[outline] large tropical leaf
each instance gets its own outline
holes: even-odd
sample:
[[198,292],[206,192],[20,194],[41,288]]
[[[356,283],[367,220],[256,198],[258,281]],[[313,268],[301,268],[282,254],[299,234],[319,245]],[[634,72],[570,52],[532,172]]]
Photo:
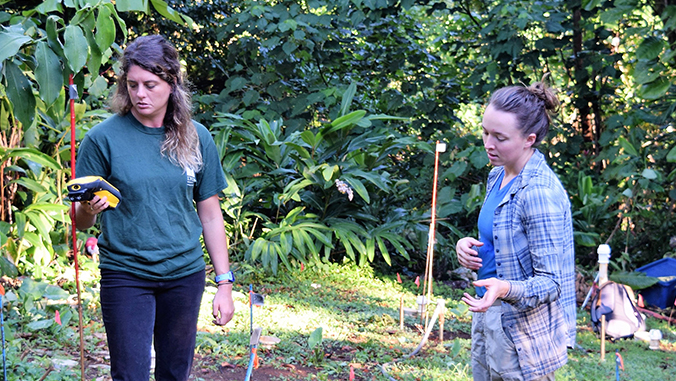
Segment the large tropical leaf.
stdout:
[[635,290],[639,290],[647,288],[656,284],[659,282],[659,278],[648,276],[644,273],[640,272],[613,272],[609,277],[609,279],[617,283],[624,284],[629,286]]
[[370,203],[371,200],[368,191],[364,185],[360,180],[348,175],[344,175],[343,177],[345,180],[357,193],[366,203]]
[[363,119],[366,114],[366,110],[357,110],[342,116],[336,119],[331,123],[330,127],[323,131],[323,134],[326,135],[333,132],[353,126]]
[[33,41],[31,37],[24,35],[23,30],[20,25],[8,28],[2,27],[2,31],[0,31],[0,65],[8,58],[16,55],[24,44]]
[[31,83],[26,77],[21,69],[12,61],[5,62],[5,74],[8,85],[6,91],[14,111],[14,115],[23,125],[25,129],[31,126],[35,117],[36,111],[36,102]]
[[110,47],[115,40],[116,29],[115,24],[112,18],[112,10],[105,6],[99,8],[99,12],[96,21],[96,29],[95,40],[100,51],[104,51]]
[[87,61],[89,54],[89,45],[82,29],[78,25],[68,24],[64,34],[65,43],[64,44],[64,53],[68,61],[68,65],[73,73],[78,73],[84,66]]
[[149,4],[148,0],[116,0],[115,5],[118,11],[122,12],[137,11],[148,13],[149,9]]
[[357,87],[356,82],[352,82],[348,87],[344,93],[342,98],[340,114],[342,116],[346,115],[352,102],[356,92]]
[[36,47],[35,56],[37,62],[37,66],[35,70],[35,77],[39,85],[39,91],[40,97],[48,107],[58,98],[59,94],[64,87],[61,62],[58,57],[50,48],[46,42],[39,42]]
[[655,100],[663,97],[667,92],[671,86],[671,82],[669,78],[660,77],[656,79],[656,80],[641,86],[638,93],[642,98],[650,100]]
[[636,51],[636,55],[639,59],[648,60],[646,61],[652,60],[658,57],[661,53],[664,47],[664,43],[662,39],[652,36],[648,36],[643,40],[639,46]]
[[1,156],[3,161],[10,157],[17,157],[26,160],[31,161],[54,170],[59,170],[63,168],[56,160],[49,156],[35,149],[31,148],[21,148],[17,148],[9,149],[3,152]]

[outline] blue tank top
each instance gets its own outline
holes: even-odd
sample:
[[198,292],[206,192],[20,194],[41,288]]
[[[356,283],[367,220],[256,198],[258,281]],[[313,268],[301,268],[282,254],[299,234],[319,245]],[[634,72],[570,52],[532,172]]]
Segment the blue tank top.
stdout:
[[[478,279],[486,279],[497,276],[494,247],[493,234],[493,219],[495,210],[500,203],[507,194],[514,179],[501,188],[499,187],[504,177],[504,171],[503,171],[488,195],[480,212],[478,220],[479,240],[484,244],[478,250],[479,256],[482,260],[482,267],[478,269],[477,273]],[[483,297],[486,291],[485,287],[475,287],[476,293],[478,297]]]

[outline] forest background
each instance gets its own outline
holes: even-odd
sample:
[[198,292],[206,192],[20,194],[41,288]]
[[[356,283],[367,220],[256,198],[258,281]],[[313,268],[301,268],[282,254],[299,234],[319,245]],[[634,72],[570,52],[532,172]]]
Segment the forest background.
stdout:
[[[11,279],[21,276],[43,279],[47,273],[70,266],[69,211],[64,184],[70,179],[70,113],[67,83],[72,73],[79,94],[75,103],[77,142],[94,125],[111,114],[105,103],[114,83],[118,57],[126,43],[138,35],[161,32],[178,47],[194,91],[195,119],[209,127],[218,146],[229,185],[222,200],[233,261],[240,262],[244,272],[262,268],[275,274],[282,265],[290,269],[346,260],[375,266],[387,272],[420,273],[424,270],[430,218],[436,140],[448,145],[440,155],[438,184],[435,277],[445,280],[457,266],[454,247],[458,238],[476,234],[476,221],[490,167],[479,137],[482,106],[495,88],[540,80],[546,72],[563,102],[552,129],[541,149],[568,191],[573,207],[577,263],[580,271],[594,271],[597,245],[607,242],[613,249],[615,270],[629,271],[658,259],[675,255],[676,237],[676,133],[675,129],[676,7],[673,1],[603,0],[533,2],[513,0],[483,1],[350,0],[262,1],[86,0],[0,1],[0,81],[0,245],[2,274]],[[81,243],[97,230],[80,233]]]
[[[482,145],[480,123],[483,106],[495,88],[538,81],[547,73],[563,104],[541,149],[568,191],[573,209],[577,268],[584,284],[594,277],[598,244],[612,246],[611,273],[624,274],[664,257],[676,257],[676,129],[676,2],[635,0],[535,1],[507,0],[340,0],[270,1],[238,0],[0,0],[0,285],[10,289],[3,301],[13,374],[46,374],[42,362],[54,347],[73,345],[74,309],[63,300],[73,301],[75,287],[66,184],[71,176],[69,77],[74,77],[75,143],[92,127],[111,114],[106,101],[114,87],[119,55],[128,42],[142,34],[161,33],[178,47],[193,90],[195,119],[211,129],[229,182],[221,203],[230,240],[230,255],[240,279],[264,281],[270,292],[289,293],[289,301],[271,298],[274,307],[289,315],[287,307],[320,292],[303,267],[319,269],[342,286],[365,282],[356,273],[402,276],[406,288],[425,270],[430,229],[436,141],[448,146],[439,156],[434,255],[434,279],[451,281],[458,266],[453,246],[460,237],[477,234],[476,223],[490,166]],[[379,295],[358,308],[339,299],[363,293],[351,288],[323,296],[309,305],[322,307],[348,323],[344,331],[382,333],[367,344],[348,361],[367,364],[372,375],[378,372],[373,364],[387,361],[382,346],[391,333],[389,312],[381,298],[399,299],[370,283],[365,287]],[[238,315],[231,333],[199,339],[212,352],[239,361],[248,341],[247,320]],[[596,359],[584,350],[571,362],[573,379],[598,379]],[[96,278],[84,282],[87,325],[82,331],[103,331],[96,317]],[[96,262],[84,256],[84,241],[99,232],[96,227],[77,235],[83,275],[95,273]],[[655,361],[636,345],[641,355],[625,356],[651,375]],[[450,310],[456,309],[454,334],[467,332],[467,317],[451,297]],[[306,328],[280,332],[292,355]],[[597,345],[592,332],[585,332],[586,314],[580,314],[581,341],[587,349]],[[469,345],[464,338],[453,342],[453,353],[462,357]],[[89,355],[97,353],[99,340],[87,340]],[[336,348],[362,345],[333,338]],[[670,374],[671,357],[663,357],[663,374]],[[311,283],[312,292],[291,290]],[[431,368],[423,362],[420,373]]]

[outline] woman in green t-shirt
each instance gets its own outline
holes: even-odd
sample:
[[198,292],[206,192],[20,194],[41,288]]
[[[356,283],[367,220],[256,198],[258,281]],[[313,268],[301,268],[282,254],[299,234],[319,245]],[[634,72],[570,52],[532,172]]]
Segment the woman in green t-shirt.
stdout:
[[77,176],[102,176],[121,192],[121,203],[112,210],[106,198],[95,197],[89,202],[78,203],[75,208],[77,229],[83,230],[93,226],[100,214],[101,234],[99,238],[101,278],[101,305],[111,358],[112,380],[148,380],[150,376],[152,342],[156,353],[155,380],[188,380],[194,352],[198,313],[205,284],[205,265],[200,236],[204,236],[204,242],[217,276],[218,290],[213,301],[215,324],[223,325],[230,321],[234,313],[232,294],[233,277],[229,267],[227,240],[218,195],[226,186],[218,152],[208,130],[191,119],[191,98],[183,77],[177,51],[163,36],[152,35],[137,38],[125,49],[112,107],[116,113],[87,132],[78,150]]

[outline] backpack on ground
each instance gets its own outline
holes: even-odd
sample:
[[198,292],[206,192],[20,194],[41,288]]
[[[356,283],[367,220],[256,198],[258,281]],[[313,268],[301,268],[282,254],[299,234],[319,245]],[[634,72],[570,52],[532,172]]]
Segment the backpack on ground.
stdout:
[[637,331],[644,331],[646,328],[644,317],[641,315],[627,289],[626,286],[610,281],[608,281],[596,291],[591,304],[591,319],[594,332],[600,333],[601,329],[601,316],[606,315],[606,337],[612,340],[626,338],[632,338]]

